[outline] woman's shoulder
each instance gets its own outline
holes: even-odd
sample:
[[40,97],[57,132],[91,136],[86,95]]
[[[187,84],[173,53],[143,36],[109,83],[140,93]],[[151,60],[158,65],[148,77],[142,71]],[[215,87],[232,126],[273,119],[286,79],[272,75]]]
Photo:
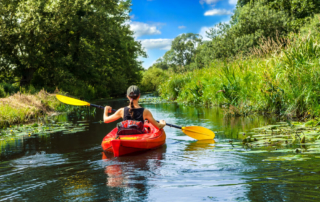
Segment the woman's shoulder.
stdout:
[[151,113],[148,109],[144,108],[142,109],[144,109],[143,112],[145,115],[147,113]]
[[120,108],[116,111],[123,112],[125,109],[125,107],[121,107],[123,108]]

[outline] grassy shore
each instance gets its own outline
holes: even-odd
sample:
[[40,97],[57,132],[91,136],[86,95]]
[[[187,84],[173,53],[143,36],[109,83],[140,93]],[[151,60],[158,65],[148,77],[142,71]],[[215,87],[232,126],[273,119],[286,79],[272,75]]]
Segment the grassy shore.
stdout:
[[161,84],[158,90],[163,98],[184,103],[210,105],[219,105],[225,107],[227,115],[245,115],[256,112],[261,113],[274,113],[282,116],[291,117],[296,117],[302,119],[320,116],[320,20],[320,16],[317,16],[311,24],[301,30],[300,34],[293,34],[284,39],[277,41],[273,41],[264,40],[258,48],[252,50],[252,55],[244,57],[239,55],[236,59],[222,61],[220,60],[212,61],[210,66],[190,72],[180,73],[169,73],[170,77],[165,82]]
[[52,113],[57,110],[58,110],[61,105],[61,103],[55,98],[54,94],[49,94],[42,90],[36,94],[22,94],[19,92],[11,96],[4,98],[0,98],[0,126],[3,126],[11,124],[22,123],[29,121],[29,120],[40,116],[45,115]]

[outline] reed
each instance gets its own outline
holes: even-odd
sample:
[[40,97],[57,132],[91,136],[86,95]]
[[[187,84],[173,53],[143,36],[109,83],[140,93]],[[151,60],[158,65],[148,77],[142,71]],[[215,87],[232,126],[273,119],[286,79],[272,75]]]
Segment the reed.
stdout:
[[274,40],[266,39],[261,39],[261,45],[251,50],[251,55],[247,57],[237,57],[231,61],[223,61],[215,60],[206,68],[180,74],[172,74],[169,79],[160,86],[159,92],[162,97],[168,99],[173,99],[183,103],[190,104],[218,105],[226,107],[226,114],[235,116],[248,114],[257,112],[262,113],[275,113],[283,116],[305,118],[313,116],[320,116],[320,62],[319,58],[320,54],[320,39],[319,35],[313,34],[292,34],[286,38]]

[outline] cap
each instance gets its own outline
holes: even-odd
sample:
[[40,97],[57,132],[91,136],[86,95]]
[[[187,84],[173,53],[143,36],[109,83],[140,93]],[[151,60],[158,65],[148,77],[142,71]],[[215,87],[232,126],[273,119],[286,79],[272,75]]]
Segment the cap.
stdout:
[[139,86],[134,85],[130,86],[127,90],[127,96],[131,97],[132,96],[139,96],[140,95],[140,91],[138,87]]

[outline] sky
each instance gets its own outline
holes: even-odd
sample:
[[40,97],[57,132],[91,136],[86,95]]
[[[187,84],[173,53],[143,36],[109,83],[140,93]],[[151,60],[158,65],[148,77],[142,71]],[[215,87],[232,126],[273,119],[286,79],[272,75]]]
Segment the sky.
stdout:
[[140,40],[149,58],[139,58],[139,60],[143,61],[143,67],[146,69],[150,67],[156,60],[164,55],[166,51],[170,50],[172,40],[179,35],[185,33],[193,33],[202,35],[203,39],[207,41],[206,31],[221,22],[229,22],[235,8],[237,0],[132,0],[132,3],[130,15],[131,19],[130,24],[130,28],[134,33],[135,40]]

